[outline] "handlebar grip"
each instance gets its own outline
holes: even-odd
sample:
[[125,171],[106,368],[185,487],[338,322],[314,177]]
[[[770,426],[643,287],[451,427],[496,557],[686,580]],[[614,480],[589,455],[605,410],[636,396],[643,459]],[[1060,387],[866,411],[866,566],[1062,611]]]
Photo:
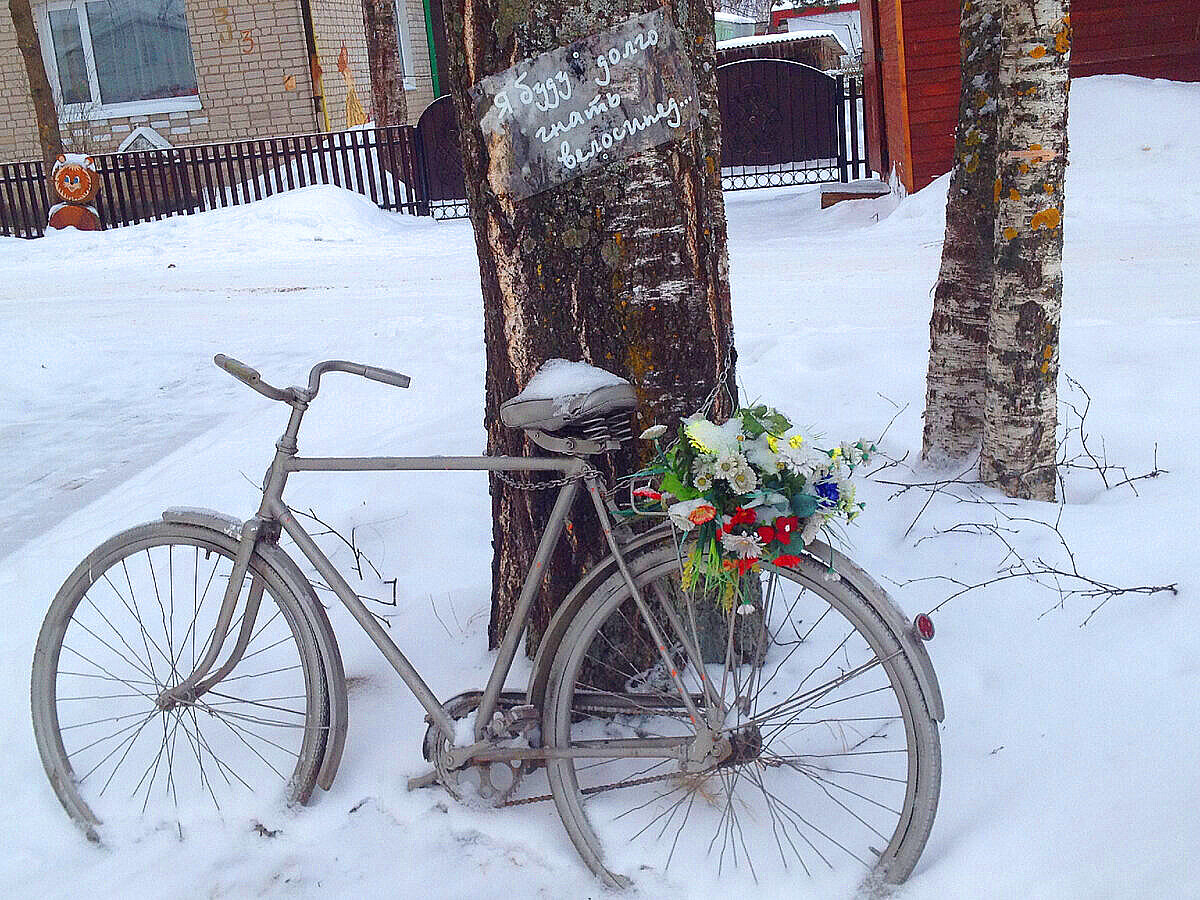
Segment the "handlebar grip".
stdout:
[[362,365],[359,374],[366,378],[397,387],[406,388],[410,386],[411,380],[408,376],[383,368],[366,365]]
[[213,362],[222,369],[269,399],[286,401],[290,399],[290,393],[274,387],[263,381],[259,372],[255,369],[237,360],[222,354],[216,354]]
[[255,388],[261,381],[261,375],[257,370],[235,359],[222,354],[216,354],[213,360],[216,365],[247,385]]

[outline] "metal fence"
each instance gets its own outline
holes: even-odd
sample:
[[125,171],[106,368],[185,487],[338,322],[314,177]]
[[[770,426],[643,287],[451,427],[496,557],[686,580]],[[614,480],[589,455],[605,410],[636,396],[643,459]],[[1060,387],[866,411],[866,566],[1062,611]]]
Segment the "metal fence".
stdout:
[[[244,204],[287,190],[318,184],[332,184],[361,193],[381,208],[418,215],[432,215],[432,205],[422,187],[424,179],[412,126],[390,126],[321,134],[300,135],[144,151],[92,155],[103,186],[95,202],[102,224],[107,228]],[[36,237],[42,235],[48,215],[48,197],[41,161],[0,164],[0,233],[20,237]]]
[[[92,155],[103,185],[96,202],[103,227],[110,228],[252,202],[276,193],[315,184],[332,184],[361,193],[383,209],[442,218],[459,218],[468,215],[456,124],[448,96],[429,106],[416,126],[402,125],[131,152]],[[779,60],[743,60],[717,68],[722,118],[722,183],[728,190],[823,182],[844,182],[869,175],[863,131],[861,82],[855,78],[828,74],[798,63]],[[0,164],[0,234],[29,238],[43,235],[50,206],[41,161]]]

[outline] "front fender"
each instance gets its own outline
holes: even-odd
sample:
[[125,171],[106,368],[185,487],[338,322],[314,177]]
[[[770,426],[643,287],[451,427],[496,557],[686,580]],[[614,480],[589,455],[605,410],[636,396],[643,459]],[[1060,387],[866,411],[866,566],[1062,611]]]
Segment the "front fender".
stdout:
[[[330,704],[329,728],[317,782],[322,789],[330,790],[342,757],[348,724],[348,702],[343,664],[335,635],[326,613],[310,583],[293,559],[276,544],[259,541],[256,551],[265,563],[276,571],[292,589],[313,630],[325,673]],[[241,539],[242,520],[214,511],[194,508],[176,507],[162,512],[163,521],[209,528],[235,540]]]

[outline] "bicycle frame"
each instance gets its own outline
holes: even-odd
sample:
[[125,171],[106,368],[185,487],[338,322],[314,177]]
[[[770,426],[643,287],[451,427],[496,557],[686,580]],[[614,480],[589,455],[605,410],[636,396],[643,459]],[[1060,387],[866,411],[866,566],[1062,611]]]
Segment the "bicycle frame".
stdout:
[[[308,402],[294,402],[286,431],[276,444],[276,454],[264,481],[263,497],[256,515],[244,524],[234,565],[209,649],[190,676],[158,697],[158,705],[164,709],[201,695],[225,677],[239,663],[252,635],[263,588],[261,580],[253,578],[237,639],[225,663],[208,676],[225,643],[249,565],[259,541],[276,539],[280,531],[287,533],[387,659],[429,715],[436,728],[453,743],[455,724],[420,674],[282,500],[288,477],[294,472],[429,471],[554,472],[568,480],[561,486],[503,639],[476,715],[475,748],[455,748],[464,764],[484,740],[486,727],[495,713],[549,558],[561,537],[567,517],[583,482],[586,486],[611,552],[656,642],[669,671],[674,668],[665,650],[665,642],[623,558],[599,484],[599,473],[579,457],[505,457],[465,456],[398,457],[298,457],[296,437]],[[693,721],[703,721],[691,695],[672,672]],[[698,661],[694,647],[684,649]]]

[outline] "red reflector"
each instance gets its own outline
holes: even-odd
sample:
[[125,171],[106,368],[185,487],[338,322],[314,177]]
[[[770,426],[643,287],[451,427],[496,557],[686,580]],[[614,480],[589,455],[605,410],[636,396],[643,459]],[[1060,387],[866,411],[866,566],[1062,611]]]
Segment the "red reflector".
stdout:
[[918,614],[914,620],[914,629],[919,637],[923,640],[928,641],[934,637],[935,631],[931,618],[926,614]]

